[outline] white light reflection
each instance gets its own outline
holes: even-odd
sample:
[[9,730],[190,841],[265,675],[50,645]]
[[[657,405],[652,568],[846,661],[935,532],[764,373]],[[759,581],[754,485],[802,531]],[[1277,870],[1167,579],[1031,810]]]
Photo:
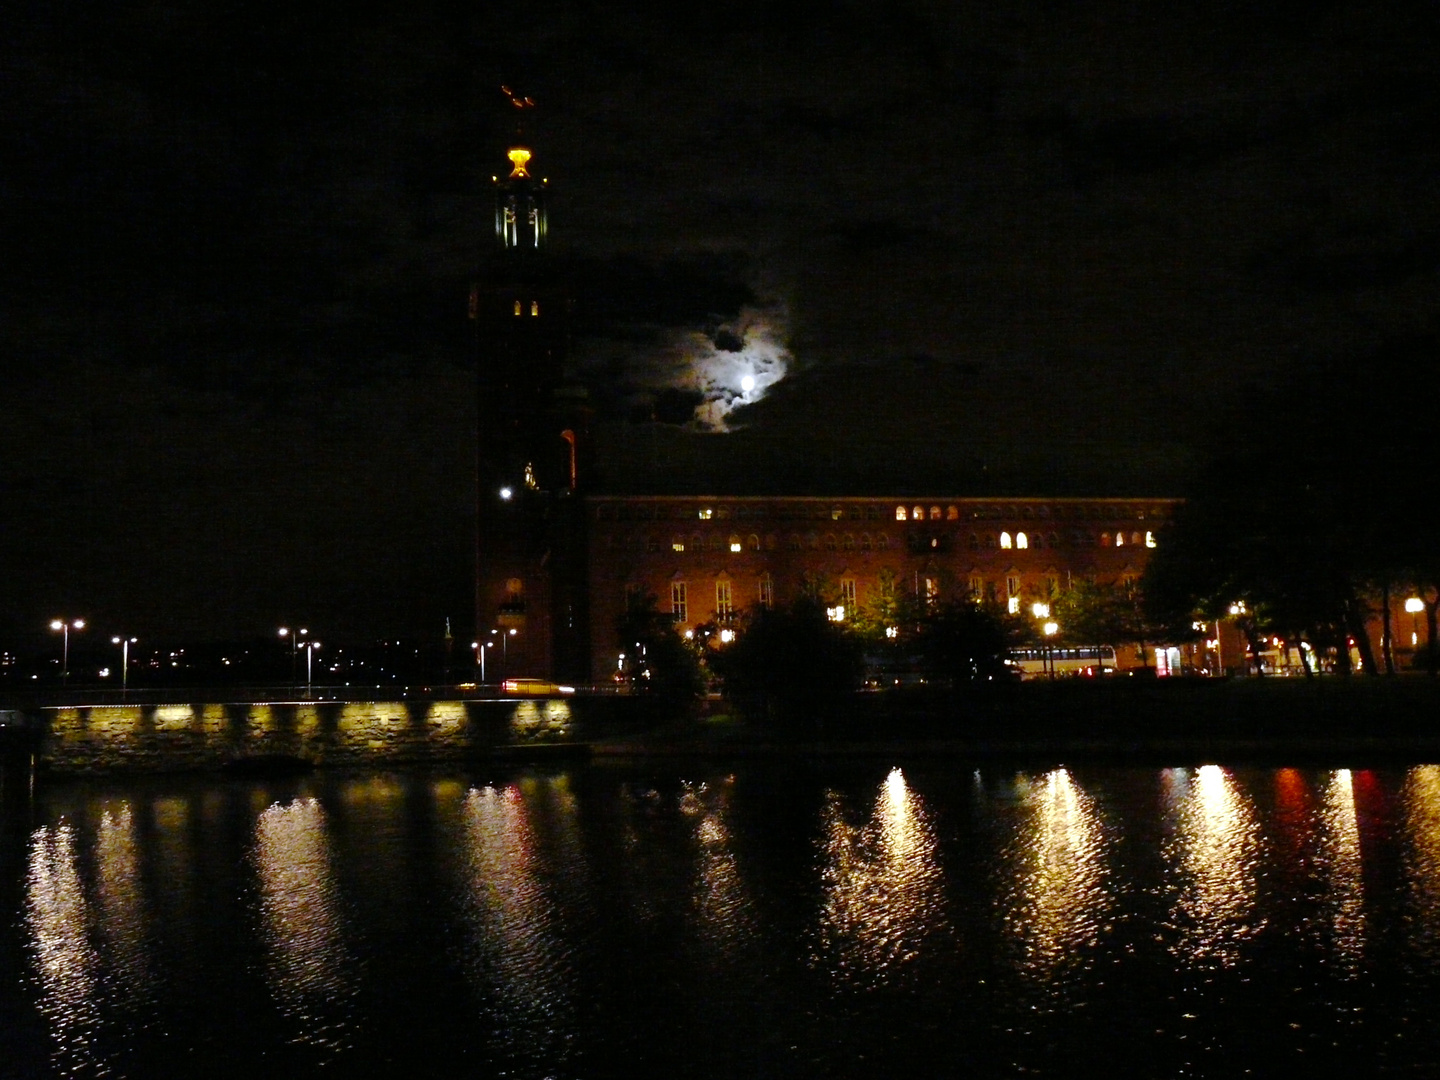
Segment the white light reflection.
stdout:
[[822,881],[823,895],[817,946],[811,963],[825,966],[838,981],[872,984],[893,979],[919,955],[928,940],[947,929],[942,874],[936,859],[936,839],[919,800],[909,789],[899,768],[893,769],[881,787],[869,822],[859,827],[847,823],[841,797],[833,791],[826,793]]
[[68,824],[38,829],[30,837],[26,884],[26,929],[41,990],[39,1010],[48,1022],[56,1047],[57,1062],[74,1063],[70,1068],[61,1067],[61,1073],[71,1072],[92,1058],[99,1015],[97,1000],[98,959],[86,936],[89,915],[76,860],[73,830]]
[[1407,776],[1404,789],[1405,821],[1408,843],[1405,866],[1408,885],[1410,917],[1405,921],[1410,933],[1409,947],[1418,956],[1432,963],[1440,954],[1440,766],[1427,765],[1412,768]]
[[299,798],[286,805],[272,804],[257,817],[252,859],[259,878],[261,930],[267,956],[267,980],[282,1012],[296,1022],[296,1040],[336,1054],[349,1044],[349,1004],[356,991],[352,960],[345,944],[341,904],[334,878],[326,818],[323,808],[315,798]]
[[129,802],[123,802],[116,808],[103,811],[95,839],[96,890],[105,942],[125,1003],[132,1006],[149,995],[152,988],[148,957],[148,914],[143,895],[134,816]]
[[470,977],[480,991],[495,1048],[515,1059],[557,1066],[573,1044],[574,1010],[573,964],[560,928],[556,904],[546,892],[544,871],[526,802],[517,786],[473,789],[466,794],[463,813],[464,888],[471,943]]
[[730,832],[726,822],[733,781],[731,777],[717,783],[686,784],[680,803],[681,812],[693,820],[698,856],[692,894],[694,916],[699,936],[716,961],[735,960],[746,946],[755,943],[757,930],[752,903],[732,849]]
[[1020,780],[1023,814],[1013,846],[1013,875],[1005,919],[1007,927],[1023,944],[1022,972],[1044,982],[1066,964],[1082,962],[1097,940],[1109,897],[1105,853],[1105,834],[1092,800],[1075,784],[1068,770],[1061,768],[1032,781]]
[[1176,935],[1169,948],[1179,961],[1203,967],[1228,967],[1238,959],[1241,945],[1261,928],[1251,921],[1255,913],[1257,867],[1260,857],[1260,835],[1253,809],[1225,770],[1215,765],[1202,766],[1191,779],[1178,769],[1170,773],[1175,814],[1174,831],[1163,851],[1176,892],[1171,914]]
[[1322,815],[1320,843],[1328,880],[1327,904],[1334,946],[1341,969],[1353,978],[1363,956],[1366,926],[1360,842],[1351,772],[1347,768],[1333,772],[1326,791]]

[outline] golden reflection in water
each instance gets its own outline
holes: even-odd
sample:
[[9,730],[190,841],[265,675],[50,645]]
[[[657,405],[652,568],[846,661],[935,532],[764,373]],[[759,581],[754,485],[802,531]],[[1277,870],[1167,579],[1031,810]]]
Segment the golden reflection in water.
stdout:
[[682,812],[693,821],[694,837],[698,855],[692,895],[692,909],[700,939],[718,960],[734,960],[745,946],[755,942],[757,929],[751,900],[737,863],[727,822],[734,778],[728,777],[716,783],[686,784],[680,806]]
[[351,961],[345,945],[341,903],[333,871],[326,817],[320,802],[308,797],[271,805],[257,817],[252,858],[258,875],[262,941],[266,950],[266,972],[271,991],[283,1012],[298,1024],[295,1040],[336,1051],[346,1045],[344,1004],[354,991]]
[[1408,842],[1406,865],[1411,916],[1407,921],[1411,936],[1410,947],[1421,956],[1432,959],[1440,954],[1440,766],[1428,765],[1411,768],[1407,776],[1404,789],[1405,822]]
[[1256,899],[1256,878],[1260,852],[1260,836],[1254,810],[1224,768],[1209,764],[1198,769],[1193,777],[1173,776],[1176,809],[1175,832],[1165,846],[1164,853],[1177,893],[1171,913],[1176,934],[1169,948],[1179,961],[1205,966],[1231,966],[1238,958],[1241,945],[1260,928],[1252,922]]
[[150,980],[147,954],[148,922],[141,883],[139,854],[133,812],[128,800],[103,810],[95,838],[96,890],[101,917],[100,925],[115,973],[122,986],[127,1002],[131,1003],[148,992]]
[[1320,842],[1328,880],[1327,904],[1333,944],[1341,967],[1348,974],[1354,974],[1363,955],[1366,925],[1360,841],[1351,771],[1341,768],[1333,773],[1326,790],[1322,812]]
[[1066,962],[1080,960],[1096,942],[1108,900],[1108,889],[1104,831],[1093,801],[1075,783],[1068,770],[1058,768],[1034,780],[1022,780],[1022,818],[1015,838],[1012,887],[1004,890],[1012,898],[1004,921],[1023,944],[1022,972],[1042,980],[1052,977]]
[[555,905],[545,889],[544,868],[526,801],[518,786],[469,790],[465,799],[463,823],[466,904],[472,947],[471,976],[485,1001],[494,1039],[510,1054],[554,1061],[570,1042],[574,994],[570,965]]
[[97,957],[86,935],[90,916],[76,859],[74,833],[69,824],[37,829],[30,837],[26,885],[26,928],[41,992],[38,1009],[48,1022],[60,1060],[79,1063],[89,1059],[99,1015],[97,996],[99,976]]
[[828,967],[835,979],[871,983],[889,980],[916,958],[929,938],[946,928],[942,873],[936,858],[936,839],[920,800],[910,790],[899,768],[892,770],[879,791],[870,820],[862,826],[850,825],[839,793],[826,792],[823,819],[822,901],[817,949],[810,961]]

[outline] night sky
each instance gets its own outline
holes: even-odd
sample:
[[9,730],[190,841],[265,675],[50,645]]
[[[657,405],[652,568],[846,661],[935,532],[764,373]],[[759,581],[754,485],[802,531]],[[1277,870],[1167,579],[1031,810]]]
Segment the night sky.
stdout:
[[[1296,372],[1306,356],[1361,355],[1391,337],[1435,332],[1440,256],[1437,17],[1433,4],[920,4],[694,4],[656,21],[611,4],[449,5],[423,0],[369,22],[353,5],[59,2],[7,13],[0,70],[0,645],[36,640],[54,615],[89,617],[98,631],[216,638],[262,633],[289,622],[348,637],[439,633],[447,614],[470,633],[474,407],[465,306],[468,284],[492,234],[489,188],[516,120],[498,87],[507,82],[540,103],[526,127],[535,171],[552,181],[551,234],[576,292],[574,372],[596,401],[602,478],[610,490],[1178,495],[1234,399]],[[1397,423],[1430,410],[1394,387]]]

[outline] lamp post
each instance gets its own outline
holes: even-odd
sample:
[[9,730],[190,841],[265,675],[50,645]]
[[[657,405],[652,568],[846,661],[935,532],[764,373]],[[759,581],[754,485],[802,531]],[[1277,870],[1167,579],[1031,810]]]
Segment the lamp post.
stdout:
[[299,645],[307,650],[307,673],[306,698],[312,697],[313,677],[313,652],[322,645],[319,641],[308,639]]
[[121,645],[122,649],[122,700],[126,695],[128,684],[128,652],[130,644],[135,643],[138,639],[134,637],[112,636],[112,643]]
[[1412,639],[1411,644],[1412,648],[1418,648],[1418,614],[1424,610],[1424,602],[1419,596],[1408,598],[1405,602],[1404,608],[1412,617]]
[[68,637],[71,629],[82,630],[86,625],[84,619],[67,620],[63,619],[55,619],[49,624],[52,631],[60,631],[63,635],[62,658],[62,679],[68,681]]
[[1055,677],[1055,673],[1051,643],[1053,637],[1058,631],[1058,624],[1053,621],[1046,621],[1043,626],[1043,630],[1046,642],[1046,654],[1049,670],[1049,677],[1052,681]]
[[279,637],[288,639],[292,647],[292,686],[297,684],[297,667],[298,649],[303,644],[300,639],[308,636],[308,629],[300,628],[293,631],[287,627],[280,627],[277,632]]
[[475,650],[479,671],[479,685],[483,687],[486,680],[486,669],[485,650],[492,644],[489,642],[480,642],[476,641],[471,643],[472,650]]

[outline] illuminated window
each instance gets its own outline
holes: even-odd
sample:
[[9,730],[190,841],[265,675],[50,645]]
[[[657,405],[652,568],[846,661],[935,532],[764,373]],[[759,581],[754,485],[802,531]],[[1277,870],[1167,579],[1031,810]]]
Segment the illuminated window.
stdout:
[[1018,532],[1016,536],[1016,549],[1027,549],[1029,545],[1028,538],[1024,532]]
[[903,521],[907,520],[907,512],[905,506],[897,506],[895,509],[895,517],[897,521]]
[[947,506],[946,517],[947,520],[958,520],[959,516],[958,508],[953,505]]
[[1107,532],[1102,532],[1100,535],[1100,542],[1101,546],[1108,547],[1111,543],[1111,535]]
[[1124,546],[1125,542],[1125,536],[1123,532],[1117,532],[1115,536],[1115,546],[1118,547]]
[[836,507],[831,509],[831,520],[841,520],[843,516],[843,509]]
[[920,506],[915,506],[912,510],[912,520],[924,520],[924,508]]
[[1012,549],[1012,538],[1008,532],[1001,532],[999,539],[999,544],[1001,549]]
[[683,581],[676,581],[671,583],[671,604],[673,620],[678,623],[688,622],[688,608],[687,583]]
[[672,538],[672,550],[676,552],[681,552],[685,551],[685,543],[682,537],[678,537]]
[[539,305],[537,300],[532,300],[530,304],[530,315],[536,318],[539,314]]
[[1020,600],[1018,596],[1010,596],[1007,600],[1007,612],[1010,614],[1018,614],[1019,610]]
[[929,515],[931,520],[939,520],[942,516],[942,512],[940,506],[931,506]]
[[840,583],[841,599],[845,607],[850,610],[854,610],[856,603],[856,598],[857,592],[855,579],[842,579]]
[[521,301],[517,299],[514,302],[513,308],[515,317],[521,316],[522,312],[522,306]]
[[1013,575],[1007,576],[1006,581],[1007,596],[1014,598],[1019,596],[1020,592],[1020,578]]
[[1152,548],[1156,547],[1156,542],[1152,531],[1146,531],[1145,536],[1144,543],[1147,548]]
[[939,596],[939,582],[938,578],[930,577],[923,578],[923,596],[926,606],[932,606],[937,600]]
[[729,549],[731,553],[738,553],[742,551],[743,547],[740,536],[736,535],[732,535],[729,539]]
[[715,592],[716,599],[715,603],[716,613],[719,618],[724,619],[730,617],[733,612],[731,597],[731,582],[727,579],[720,579],[716,581]]
[[711,508],[703,508],[698,511],[698,518],[701,520],[712,520],[713,512]]
[[985,583],[983,578],[977,575],[971,575],[968,582],[969,594],[973,600],[978,601],[983,598],[985,590]]
[[773,581],[769,574],[765,574],[760,579],[758,585],[758,601],[761,606],[767,609],[773,608]]

